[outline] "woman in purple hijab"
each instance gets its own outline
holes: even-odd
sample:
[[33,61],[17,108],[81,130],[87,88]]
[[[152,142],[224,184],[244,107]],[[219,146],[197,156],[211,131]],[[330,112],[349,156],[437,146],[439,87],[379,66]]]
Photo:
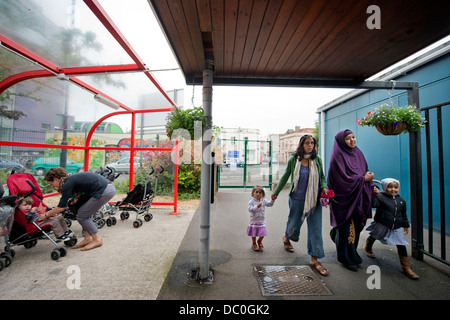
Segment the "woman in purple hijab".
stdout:
[[347,129],[341,131],[336,134],[334,143],[331,154],[327,180],[328,189],[334,191],[335,195],[334,200],[330,204],[330,222],[332,227],[331,236],[336,245],[338,261],[344,264],[350,270],[357,271],[358,265],[363,262],[356,250],[358,245],[360,233],[365,225],[368,218],[372,217],[371,200],[371,195],[374,184],[373,183],[374,174],[368,171],[368,166],[364,156],[360,149],[356,145],[356,139],[352,131]]

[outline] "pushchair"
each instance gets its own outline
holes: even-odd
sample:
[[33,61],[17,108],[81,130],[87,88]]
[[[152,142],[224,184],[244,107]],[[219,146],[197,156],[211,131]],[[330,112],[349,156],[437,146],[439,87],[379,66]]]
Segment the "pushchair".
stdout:
[[95,173],[103,176],[112,182],[119,177],[121,173],[115,173],[110,167],[106,166],[106,168],[99,167],[101,168],[97,170],[96,171]]
[[129,219],[129,211],[133,211],[136,212],[136,218],[132,225],[136,228],[142,227],[143,221],[139,217],[143,215],[144,220],[148,222],[153,219],[153,215],[149,211],[150,208],[155,196],[157,185],[158,176],[162,174],[164,170],[164,166],[160,166],[161,168],[159,172],[154,175],[154,189],[152,189],[152,175],[156,170],[151,166],[151,171],[146,177],[143,184],[137,184],[132,190],[128,192],[126,197],[122,200],[117,202],[113,208],[116,210],[122,210],[120,216],[121,220]]
[[12,262],[15,255],[15,251],[10,248],[9,240],[9,236],[14,219],[14,210],[16,202],[19,198],[15,195],[12,195],[3,197],[4,193],[4,189],[2,184],[0,182],[0,240],[3,239],[4,241],[4,251],[0,252],[0,272],[4,267],[8,267]]
[[[56,248],[51,253],[51,257],[54,261],[65,256],[67,252],[64,247],[58,247],[59,240],[51,238],[52,233],[50,225],[44,225],[40,226],[35,222],[36,215],[27,215],[18,208],[20,202],[16,201],[15,207],[14,220],[9,237],[9,242],[10,246],[21,245],[28,249],[34,247],[40,239],[49,239]],[[43,203],[43,195],[35,179],[31,174],[25,173],[18,173],[16,174],[11,174],[7,179],[7,183],[10,193],[18,196],[22,200],[25,194],[29,196],[33,199],[35,207],[42,206],[49,210],[48,206]],[[65,245],[70,247],[76,244],[78,239],[73,234],[68,240],[64,241]]]
[[[115,225],[117,220],[115,217],[110,217],[116,212],[112,208],[110,204],[107,203],[101,207],[91,218],[98,229],[102,228],[105,224],[108,226]],[[71,206],[71,201],[69,201],[69,206],[62,213],[65,219],[68,226],[70,227],[71,221],[77,219],[77,214],[76,209],[74,210],[75,206]],[[120,176],[120,173],[114,173],[112,169],[107,167],[105,169],[101,167],[95,173],[103,176],[112,182]],[[104,219],[107,214],[108,218]]]
[[[116,213],[112,206],[108,203],[106,203],[93,215],[92,219],[97,225],[101,224],[103,226],[105,223],[109,227],[116,224],[117,220],[113,215]],[[100,167],[95,173],[103,176],[112,182],[119,177],[122,173],[117,173],[113,170],[107,166],[104,168]],[[106,214],[109,217],[105,218]]]

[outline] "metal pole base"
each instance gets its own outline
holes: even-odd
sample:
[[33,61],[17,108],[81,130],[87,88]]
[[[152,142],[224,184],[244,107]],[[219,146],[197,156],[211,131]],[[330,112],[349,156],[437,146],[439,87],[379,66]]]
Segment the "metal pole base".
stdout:
[[212,284],[213,280],[213,273],[210,269],[208,272],[208,276],[206,278],[202,279],[200,277],[200,268],[195,269],[197,270],[192,270],[191,274],[191,278],[196,280],[201,284],[205,284],[209,285]]

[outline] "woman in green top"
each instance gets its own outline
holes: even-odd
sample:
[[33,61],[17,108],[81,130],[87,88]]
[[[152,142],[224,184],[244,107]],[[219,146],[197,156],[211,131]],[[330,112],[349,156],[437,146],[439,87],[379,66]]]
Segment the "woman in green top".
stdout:
[[323,248],[322,229],[322,208],[319,201],[319,192],[327,194],[326,181],[323,170],[322,159],[317,155],[316,144],[316,139],[310,135],[304,135],[301,138],[297,149],[289,159],[285,171],[272,195],[272,199],[275,200],[290,177],[289,209],[290,209],[283,242],[286,251],[293,252],[294,250],[289,240],[296,242],[299,240],[300,229],[305,219],[307,219],[308,231],[307,250],[311,258],[310,262],[311,266],[321,274],[325,276],[328,272],[317,259],[323,258],[325,256]]

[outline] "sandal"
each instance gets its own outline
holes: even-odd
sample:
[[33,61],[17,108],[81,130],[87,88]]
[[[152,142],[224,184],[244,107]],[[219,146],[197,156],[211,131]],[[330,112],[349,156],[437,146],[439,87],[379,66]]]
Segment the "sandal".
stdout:
[[253,241],[252,246],[252,250],[257,251],[259,251],[258,247],[255,241],[254,243]]
[[283,239],[284,249],[289,252],[294,252],[294,249],[290,242],[290,241],[284,234]]
[[314,262],[316,263],[310,264],[311,268],[312,268],[316,271],[321,275],[323,276],[327,276],[328,274],[327,268],[323,267],[322,263],[318,262]]
[[263,247],[262,241],[258,241],[259,251],[263,251],[264,249],[264,245]]

